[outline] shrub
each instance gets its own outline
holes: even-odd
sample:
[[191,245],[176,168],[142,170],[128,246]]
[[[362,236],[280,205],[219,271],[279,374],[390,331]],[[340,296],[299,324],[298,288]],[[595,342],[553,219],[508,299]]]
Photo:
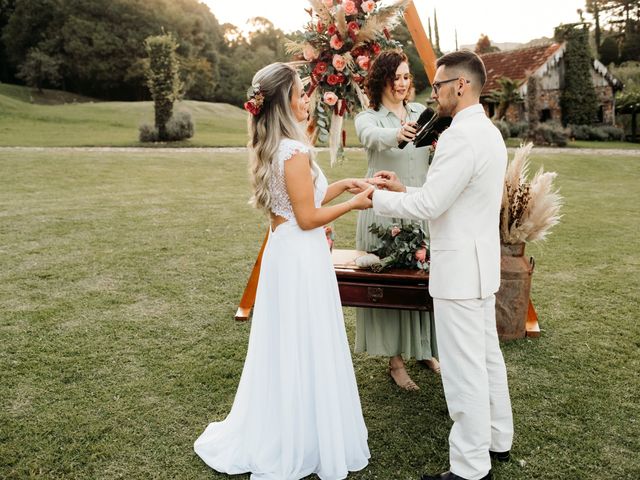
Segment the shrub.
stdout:
[[587,125],[567,125],[570,132],[571,137],[577,140],[590,140],[590,133],[591,127]]
[[510,136],[510,130],[509,126],[506,121],[502,120],[492,120],[493,124],[498,128],[504,140],[508,139]]
[[542,145],[555,145],[561,147],[566,146],[568,142],[570,131],[564,128],[559,124],[552,122],[540,123],[533,132],[529,131],[529,137],[535,144]]
[[523,121],[512,123],[508,122],[508,126],[510,131],[510,137],[521,137],[526,134],[527,130],[528,130],[529,126],[528,122]]
[[607,125],[600,128],[608,135],[608,139],[614,141],[625,141],[625,134],[624,129],[616,126]]
[[194,125],[190,113],[186,112],[176,112],[166,124],[167,140],[172,141],[177,141],[191,138],[194,134]]
[[598,127],[591,127],[590,132],[590,140],[599,141],[607,141],[609,137],[608,133],[603,130],[602,128]]
[[139,128],[139,141],[144,143],[149,142],[154,142],[158,141],[159,137],[158,130],[154,126],[147,124],[142,124]]
[[571,136],[577,140],[607,141],[610,140],[624,140],[624,130],[621,128],[609,125],[597,127],[588,125],[569,125],[571,132]]

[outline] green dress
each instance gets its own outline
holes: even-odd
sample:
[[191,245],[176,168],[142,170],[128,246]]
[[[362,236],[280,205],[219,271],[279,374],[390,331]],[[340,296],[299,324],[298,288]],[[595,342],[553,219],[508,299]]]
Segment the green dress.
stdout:
[[[386,309],[358,308],[356,312],[356,332],[355,351],[373,355],[390,356],[401,355],[418,360],[429,359],[437,356],[437,350],[434,320],[428,312]],[[417,149],[410,143],[403,149],[398,149],[396,135],[401,125],[399,118],[382,105],[378,111],[369,109],[358,114],[355,119],[356,132],[367,153],[368,167],[366,177],[372,177],[378,170],[387,170],[394,171],[405,185],[417,187],[423,185],[428,167],[429,150],[425,147]],[[387,225],[399,222],[403,219],[376,216],[372,208],[360,212],[357,219],[356,246],[358,250],[371,250],[378,245],[378,238],[367,230],[372,223]],[[416,103],[406,104],[407,121],[416,121],[425,107]],[[424,227],[427,232],[427,222],[423,222]]]

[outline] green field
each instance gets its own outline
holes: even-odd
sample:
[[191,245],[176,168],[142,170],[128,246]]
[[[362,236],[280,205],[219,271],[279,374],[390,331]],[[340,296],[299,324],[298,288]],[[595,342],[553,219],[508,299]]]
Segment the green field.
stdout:
[[[55,90],[46,90],[41,94],[34,90],[25,87],[0,83],[0,146],[97,146],[118,147],[129,146],[194,147],[245,146],[248,138],[246,132],[246,111],[230,105],[193,101],[177,102],[173,110],[190,112],[195,125],[195,136],[190,140],[168,144],[142,144],[138,142],[138,127],[144,123],[153,124],[153,104],[149,102],[103,102]],[[582,141],[570,142],[569,147],[580,148],[593,148],[640,149],[640,144],[625,142],[603,142]],[[347,118],[344,123],[348,147],[360,147],[351,118]],[[514,138],[507,141],[508,146],[517,147],[522,141]],[[427,96],[423,94],[416,99],[423,104]]]
[[[250,324],[233,322],[233,314],[266,229],[266,222],[248,206],[245,154],[169,153],[151,150],[146,153],[0,152],[0,479],[226,479],[208,469],[192,451],[192,443],[209,421],[222,419],[229,410],[242,369]],[[512,463],[495,467],[495,480],[640,479],[640,375],[640,284],[638,242],[640,157],[566,155],[535,157],[533,163],[559,172],[558,183],[566,200],[563,219],[546,244],[526,248],[537,259],[532,294],[541,321],[541,338],[504,343],[516,426]],[[423,389],[410,394],[395,387],[384,372],[387,359],[353,355],[372,455],[371,464],[349,479],[416,480],[424,471],[437,471],[447,466],[447,437],[450,425],[439,377],[410,362],[410,374]],[[364,174],[365,165],[362,153],[351,153],[350,160],[330,170],[323,155],[321,163],[331,179]],[[355,213],[336,222],[338,249],[354,245]],[[345,309],[350,344],[354,344],[354,310]],[[118,115],[103,104],[105,125]]]

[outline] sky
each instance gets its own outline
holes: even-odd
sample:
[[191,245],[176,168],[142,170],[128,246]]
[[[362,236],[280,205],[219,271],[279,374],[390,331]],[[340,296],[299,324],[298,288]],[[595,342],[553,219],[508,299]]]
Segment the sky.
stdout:
[[[552,37],[554,27],[561,23],[572,23],[580,20],[576,9],[585,8],[585,0],[537,0],[533,1],[513,0],[413,0],[427,32],[427,17],[433,17],[433,9],[436,8],[441,48],[445,52],[455,50],[455,33],[457,29],[458,45],[467,45],[476,43],[481,34],[487,34],[493,43],[515,42],[522,43],[545,36]],[[302,28],[309,18],[304,9],[309,7],[309,3],[305,0],[200,0],[208,5],[220,23],[231,23],[241,28],[245,26],[248,18],[260,16],[268,19],[285,32],[291,32]]]

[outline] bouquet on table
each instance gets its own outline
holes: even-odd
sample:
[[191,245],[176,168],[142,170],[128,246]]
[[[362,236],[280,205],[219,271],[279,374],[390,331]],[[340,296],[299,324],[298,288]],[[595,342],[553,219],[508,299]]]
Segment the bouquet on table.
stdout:
[[372,61],[382,50],[401,47],[399,43],[391,39],[390,31],[395,25],[408,0],[397,0],[388,6],[381,6],[379,0],[309,0],[311,7],[307,11],[311,17],[300,40],[287,42],[285,46],[288,53],[306,61],[302,67],[301,75],[311,101],[309,131],[314,141],[328,142],[332,166],[342,156],[346,139],[342,125],[345,114],[357,112],[368,107],[368,100],[363,91],[365,79]]
[[356,259],[356,265],[365,268],[370,268],[374,271],[379,272],[389,267],[404,268],[415,268],[425,271],[429,271],[429,240],[427,235],[420,224],[412,223],[393,224],[386,227],[373,223],[368,231],[378,236],[380,243],[377,248],[365,255]]

